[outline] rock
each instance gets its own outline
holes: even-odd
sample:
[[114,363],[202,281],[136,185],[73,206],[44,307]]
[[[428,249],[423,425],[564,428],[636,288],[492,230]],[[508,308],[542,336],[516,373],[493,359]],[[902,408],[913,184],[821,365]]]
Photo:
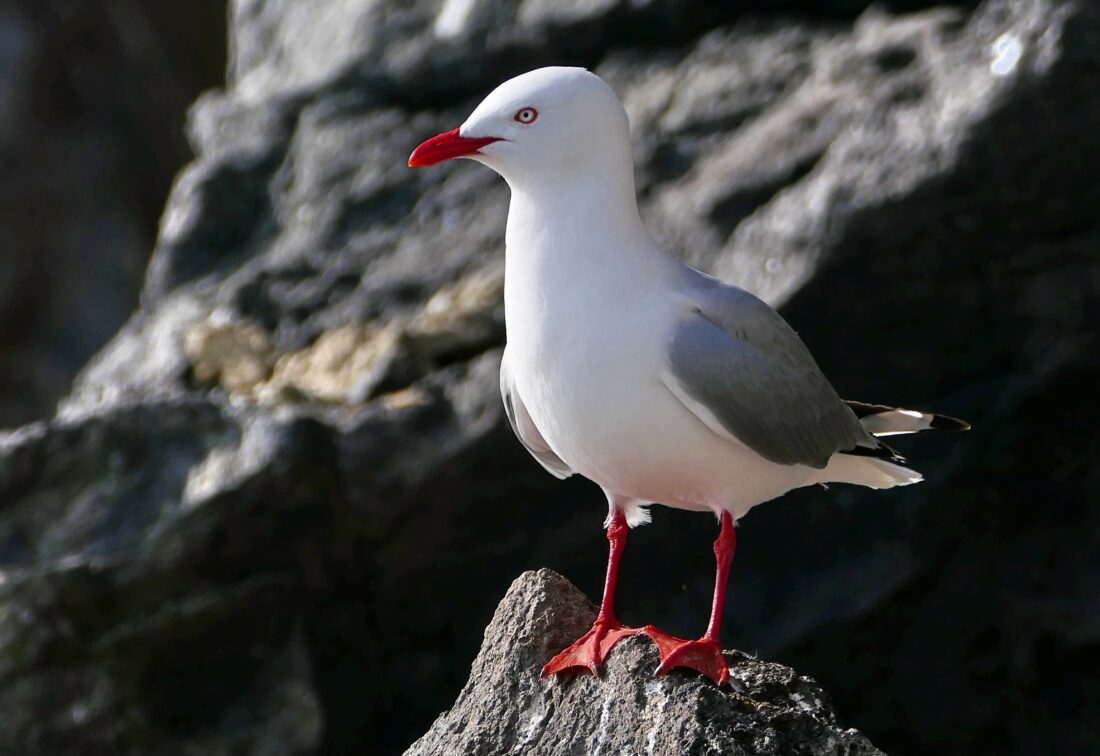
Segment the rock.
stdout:
[[[412,488],[440,455],[459,457],[484,437],[497,421],[469,389],[486,383],[500,359],[493,354],[441,372],[412,389],[387,395],[345,424],[339,449],[322,422],[255,404],[223,405],[198,396],[113,405],[110,412],[79,414],[0,435],[0,551],[4,559],[0,579],[0,700],[7,714],[0,723],[0,752],[107,752],[316,753],[332,735],[321,727],[338,707],[309,681],[312,673],[347,668],[347,653],[327,654],[343,632],[357,644],[378,633],[362,621],[372,611],[363,602],[363,585],[385,585],[365,575],[379,546],[378,533],[393,535],[404,512],[385,508],[384,491]],[[397,441],[410,422],[419,428],[421,449]],[[376,662],[372,687],[383,690],[386,667]],[[357,487],[346,496],[338,490],[345,479]],[[379,471],[364,478],[361,466]]]
[[191,327],[183,336],[182,349],[191,365],[196,380],[202,384],[222,386],[231,393],[251,392],[260,384],[267,380],[272,370],[272,347],[268,334],[254,324],[246,321],[234,323],[224,323],[208,320]]
[[[318,520],[324,520],[325,482],[296,461],[282,467],[278,484],[270,475],[273,460],[296,459],[317,440],[307,425],[256,420],[242,429],[207,402],[136,406],[102,417],[33,426],[1,438],[0,499],[5,504],[0,533],[5,568],[0,573],[0,703],[6,713],[0,731],[0,753],[129,753],[156,751],[225,753],[270,748],[269,753],[298,753],[319,743],[322,713],[308,678],[307,654],[291,596],[301,590],[291,553],[309,548]],[[278,544],[288,558],[271,560],[270,544]],[[99,481],[93,489],[77,482],[85,476]]]
[[155,237],[156,223],[174,174],[192,156],[178,126],[191,100],[201,91],[220,82],[226,56],[224,0],[201,0],[183,5],[165,4],[120,14],[104,3],[83,3],[63,8],[46,7],[37,0],[10,0],[0,10],[0,163],[0,223],[4,230],[0,243],[0,428],[48,417],[86,361],[109,341],[134,308]]
[[821,754],[872,756],[881,753],[858,731],[840,726],[828,698],[814,681],[778,664],[764,662],[741,652],[726,652],[731,674],[730,686],[720,689],[696,674],[680,670],[660,679],[654,675],[658,654],[646,637],[624,640],[610,655],[602,679],[585,676],[544,680],[539,673],[543,663],[590,627],[597,611],[582,594],[559,574],[544,569],[523,574],[515,581],[495,611],[466,685],[452,708],[438,718],[429,731],[406,751],[406,755],[538,753],[543,754]]
[[409,385],[410,379],[399,374],[402,369],[401,328],[393,323],[377,328],[370,325],[341,327],[321,334],[313,344],[306,348],[280,358],[276,365],[270,388],[278,392],[293,390],[320,402],[362,403],[378,393],[377,389],[390,383],[399,388]]

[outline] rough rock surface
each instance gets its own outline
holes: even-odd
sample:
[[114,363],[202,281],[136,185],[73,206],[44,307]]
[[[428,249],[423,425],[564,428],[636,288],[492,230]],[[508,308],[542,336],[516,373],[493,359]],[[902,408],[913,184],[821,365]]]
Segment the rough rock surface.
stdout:
[[767,754],[797,756],[882,756],[858,730],[841,728],[828,698],[814,681],[780,665],[759,660],[739,652],[725,652],[731,673],[730,686],[720,689],[696,674],[679,670],[662,679],[655,676],[658,654],[647,638],[627,639],[612,652],[601,679],[587,675],[544,680],[539,670],[548,658],[589,628],[596,615],[595,607],[562,576],[545,569],[520,575],[496,609],[468,681],[451,710],[440,716],[428,732],[406,752],[406,756],[482,755],[535,753],[558,756],[586,756],[592,754],[644,754],[676,756],[694,754]]
[[[485,169],[466,163],[410,172],[403,161],[420,138],[454,126],[500,79],[544,62],[588,64],[620,89],[634,122],[642,212],[660,238],[691,261],[756,290],[783,308],[844,396],[930,407],[974,421],[972,434],[903,446],[928,482],[899,491],[807,490],[754,510],[742,523],[724,639],[820,679],[845,717],[890,753],[1083,753],[1098,741],[1094,702],[1100,699],[1100,513],[1090,493],[1100,487],[1100,407],[1091,399],[1100,380],[1100,215],[1100,6],[1081,0],[999,0],[941,8],[910,0],[869,10],[857,0],[699,5],[681,2],[314,2],[307,13],[296,0],[238,0],[231,5],[233,58],[225,90],[208,93],[192,108],[188,131],[197,159],[175,181],[137,312],[82,373],[56,417],[0,436],[0,752],[393,753],[408,746],[455,697],[496,598],[519,571],[546,563],[597,591],[604,566],[603,502],[590,484],[547,477],[510,436],[496,390],[503,331],[499,289],[506,188]],[[712,519],[659,508],[653,525],[633,532],[620,579],[623,621],[697,635],[710,600]]]

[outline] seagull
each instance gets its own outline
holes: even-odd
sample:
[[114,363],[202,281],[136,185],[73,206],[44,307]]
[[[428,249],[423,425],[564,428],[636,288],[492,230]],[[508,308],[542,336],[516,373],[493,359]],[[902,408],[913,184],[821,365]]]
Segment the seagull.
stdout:
[[[660,652],[659,676],[679,666],[697,671],[721,686],[730,675],[718,641],[728,575],[736,545],[735,522],[753,507],[798,487],[836,482],[882,489],[916,483],[923,478],[879,437],[931,430],[966,430],[967,423],[941,415],[840,399],[795,331],[769,305],[748,292],[686,266],[654,240],[643,225],[637,205],[628,117],[616,93],[601,78],[580,67],[545,67],[511,78],[489,93],[461,126],[420,143],[408,160],[409,167],[429,166],[455,158],[470,158],[497,172],[511,189],[506,235],[504,292],[507,340],[500,371],[500,386],[507,418],[522,445],[548,473],[562,479],[577,473],[600,486],[609,504],[605,527],[610,546],[603,598],[592,628],[542,667],[544,677],[571,670],[596,674],[613,647],[626,636],[648,634]],[[626,627],[616,618],[613,595],[629,528],[649,522],[650,503],[715,514],[720,528],[714,545],[716,575],[709,623],[700,639],[679,639],[652,626]]]

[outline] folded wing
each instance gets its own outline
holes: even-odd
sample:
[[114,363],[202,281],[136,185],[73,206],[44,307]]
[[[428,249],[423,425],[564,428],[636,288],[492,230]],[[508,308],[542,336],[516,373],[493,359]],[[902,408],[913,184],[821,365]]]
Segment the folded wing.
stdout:
[[502,360],[500,372],[500,387],[506,414],[513,431],[526,449],[546,470],[561,480],[574,474],[573,470],[550,448],[530,416],[514,383],[509,368],[508,352],[506,347]]
[[788,465],[799,464],[822,469],[836,452],[851,452],[890,458],[893,453],[874,439],[831,386],[796,333],[770,306],[745,291],[701,275],[692,288],[692,307],[675,329],[669,347],[666,386],[713,431],[731,437],[772,462]]

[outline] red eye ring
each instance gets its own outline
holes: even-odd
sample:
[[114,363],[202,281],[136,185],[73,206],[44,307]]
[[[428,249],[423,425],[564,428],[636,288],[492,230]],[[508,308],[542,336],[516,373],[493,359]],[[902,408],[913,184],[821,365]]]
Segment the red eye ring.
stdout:
[[525,107],[516,112],[514,119],[517,122],[524,125],[529,125],[535,122],[539,115],[536,109],[532,107]]

